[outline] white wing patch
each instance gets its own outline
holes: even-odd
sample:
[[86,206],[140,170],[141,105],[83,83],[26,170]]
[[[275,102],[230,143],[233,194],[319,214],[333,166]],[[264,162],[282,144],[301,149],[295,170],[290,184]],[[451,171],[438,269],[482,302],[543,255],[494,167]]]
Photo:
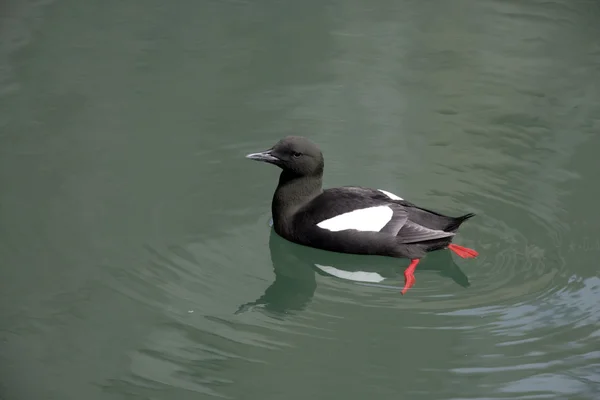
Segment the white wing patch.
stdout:
[[381,192],[384,194],[388,197],[393,200],[404,200],[404,199],[390,192],[380,189],[377,190]]
[[340,270],[330,266],[326,266],[315,264],[316,267],[330,275],[343,279],[360,282],[373,282],[377,283],[382,281],[385,279],[380,274],[373,272],[355,271],[355,272]]
[[361,231],[368,231],[379,232],[392,219],[393,211],[389,206],[376,206],[357,210],[335,216],[335,217],[322,221],[316,225],[320,228],[335,232],[345,230],[353,229]]

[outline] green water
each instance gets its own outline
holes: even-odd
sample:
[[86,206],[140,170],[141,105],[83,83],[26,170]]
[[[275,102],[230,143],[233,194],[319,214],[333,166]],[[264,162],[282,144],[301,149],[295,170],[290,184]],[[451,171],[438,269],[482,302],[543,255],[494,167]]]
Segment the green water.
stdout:
[[[1,400],[66,399],[362,399],[600,399],[600,250],[597,173],[600,144],[600,5],[594,1],[366,1],[143,1],[9,0],[0,7],[0,396]],[[269,227],[270,201],[279,171],[243,158],[292,133],[311,137],[326,154],[325,186],[361,185],[385,189],[420,205],[454,215],[475,211],[477,216],[464,225],[456,242],[481,252],[476,260],[463,260],[444,251],[429,255],[416,269],[416,284],[405,297],[399,294],[407,261],[339,255],[299,247],[276,236]],[[320,273],[314,264],[350,269],[375,268],[386,278],[379,286],[367,286]]]

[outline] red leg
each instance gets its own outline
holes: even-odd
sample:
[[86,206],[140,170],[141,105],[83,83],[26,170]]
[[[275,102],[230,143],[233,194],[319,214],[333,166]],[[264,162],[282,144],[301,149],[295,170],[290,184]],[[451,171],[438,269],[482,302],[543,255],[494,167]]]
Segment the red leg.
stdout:
[[450,244],[449,243],[448,248],[459,256],[463,258],[474,258],[478,256],[478,252],[472,249],[471,249],[461,246],[454,244]]
[[420,259],[412,259],[410,264],[406,269],[404,272],[405,280],[405,285],[401,293],[403,295],[414,285],[415,281],[414,275],[413,274],[417,265],[420,261]]

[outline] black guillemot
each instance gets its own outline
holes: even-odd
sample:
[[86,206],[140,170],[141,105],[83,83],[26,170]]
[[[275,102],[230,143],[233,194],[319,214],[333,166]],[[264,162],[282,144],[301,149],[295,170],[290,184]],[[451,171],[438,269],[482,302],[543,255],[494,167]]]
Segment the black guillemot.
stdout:
[[421,258],[428,252],[448,248],[462,258],[472,258],[478,255],[477,251],[451,243],[460,225],[475,214],[469,213],[459,217],[450,217],[415,205],[385,190],[354,186],[323,189],[324,157],[318,147],[304,136],[290,136],[282,139],[270,149],[257,153],[247,154],[247,158],[276,165],[282,169],[272,201],[273,228],[278,235],[294,243],[330,251],[342,253],[385,256],[399,258],[409,258],[411,262],[404,272],[405,285],[401,293],[405,294],[415,283],[414,271]]

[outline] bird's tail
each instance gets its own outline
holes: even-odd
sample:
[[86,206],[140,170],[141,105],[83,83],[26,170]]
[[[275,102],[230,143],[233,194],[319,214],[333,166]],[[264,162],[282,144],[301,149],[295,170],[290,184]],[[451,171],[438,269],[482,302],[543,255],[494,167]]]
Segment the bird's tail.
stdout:
[[473,213],[469,213],[462,216],[453,218],[449,218],[450,220],[449,222],[443,230],[447,232],[454,232],[459,228],[462,223],[476,215]]

